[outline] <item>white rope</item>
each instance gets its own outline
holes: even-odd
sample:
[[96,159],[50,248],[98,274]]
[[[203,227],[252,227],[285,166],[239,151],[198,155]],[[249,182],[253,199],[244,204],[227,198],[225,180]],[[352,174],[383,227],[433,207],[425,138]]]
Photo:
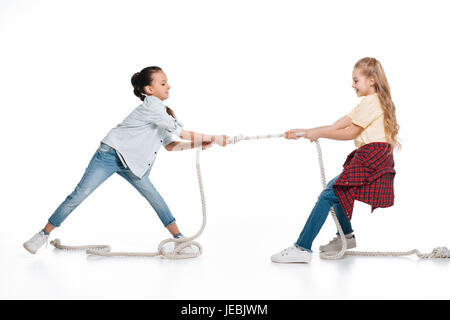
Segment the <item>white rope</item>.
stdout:
[[[345,253],[347,249],[347,244],[345,236],[341,226],[339,222],[333,207],[330,208],[330,213],[334,221],[339,233],[342,245],[342,249],[338,252],[334,252],[327,254],[321,253],[321,258],[331,260],[341,259]],[[323,189],[325,189],[327,184],[325,174],[323,162],[322,153],[319,141],[317,139],[315,142],[317,150],[319,164]]]
[[[94,245],[72,246],[62,245],[60,240],[56,239],[50,242],[54,246],[59,249],[68,250],[86,250],[87,254],[109,257],[121,256],[132,257],[147,257],[162,256],[171,259],[181,259],[192,258],[200,256],[202,252],[202,248],[200,244],[193,240],[199,237],[205,229],[206,223],[206,205],[200,167],[200,156],[201,148],[198,148],[196,155],[196,167],[201,199],[203,219],[201,228],[194,236],[187,238],[180,239],[170,238],[164,240],[159,244],[157,252],[111,252],[111,247],[107,245]],[[331,208],[330,213],[338,230],[343,248],[338,252],[320,252],[321,259],[334,260],[340,259],[345,255],[370,256],[406,256],[415,254],[420,258],[450,258],[450,251],[445,247],[437,247],[433,249],[431,253],[424,254],[415,249],[404,252],[348,251],[344,233],[333,208]],[[269,134],[267,135],[246,136],[240,135],[232,137],[226,143],[233,144],[245,140],[254,140],[284,137],[284,134]],[[325,174],[321,149],[319,141],[317,139],[316,145],[321,176],[322,185],[325,190],[327,184]],[[194,246],[198,248],[198,252],[188,253],[184,253],[180,251],[189,246]],[[176,248],[172,251],[168,251],[164,250],[164,245],[173,241]],[[303,133],[297,133],[296,136],[303,136]]]

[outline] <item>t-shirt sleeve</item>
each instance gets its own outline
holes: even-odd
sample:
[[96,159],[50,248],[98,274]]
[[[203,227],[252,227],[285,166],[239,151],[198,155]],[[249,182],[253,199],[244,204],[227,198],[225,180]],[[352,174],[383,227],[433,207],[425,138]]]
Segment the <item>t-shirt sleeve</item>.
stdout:
[[365,129],[375,120],[383,114],[383,111],[380,106],[379,100],[377,95],[371,95],[363,98],[363,100],[347,115],[352,119],[352,123],[361,127]]

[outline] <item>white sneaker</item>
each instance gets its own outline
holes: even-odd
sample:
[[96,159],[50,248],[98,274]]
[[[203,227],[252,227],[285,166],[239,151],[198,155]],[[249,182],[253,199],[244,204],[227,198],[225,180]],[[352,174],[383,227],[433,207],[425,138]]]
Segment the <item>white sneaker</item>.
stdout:
[[[194,252],[194,248],[193,250],[192,246],[187,246],[187,247],[182,249],[179,253],[186,254],[193,254]],[[176,248],[178,247],[184,243],[185,242],[177,242],[176,241],[174,250],[178,249]],[[185,239],[185,237],[183,236],[178,239]]]
[[41,231],[36,234],[30,239],[23,244],[23,247],[28,251],[34,255],[37,251],[43,244],[48,242],[49,236],[50,235],[45,235],[43,231]]
[[[340,236],[337,236],[326,245],[319,246],[319,250],[322,252],[336,252],[341,250],[342,248],[342,242]],[[353,233],[349,235],[346,235],[347,249],[351,249],[356,247],[356,240],[354,235]]]
[[305,250],[301,249],[294,245],[284,250],[271,256],[271,260],[272,262],[283,263],[307,263],[311,261],[312,254],[309,252]]

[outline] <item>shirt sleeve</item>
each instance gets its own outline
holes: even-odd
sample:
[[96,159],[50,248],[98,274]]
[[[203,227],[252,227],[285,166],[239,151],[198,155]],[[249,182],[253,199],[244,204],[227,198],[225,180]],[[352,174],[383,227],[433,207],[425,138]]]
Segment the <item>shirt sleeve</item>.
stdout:
[[145,117],[147,121],[153,123],[159,127],[163,128],[172,133],[180,136],[182,130],[183,124],[175,119],[166,112],[166,107],[161,103],[153,102],[147,104],[147,108],[145,108],[146,112],[145,113]]
[[162,143],[163,147],[165,147],[169,144],[173,142],[179,142],[175,135],[166,130],[165,129],[162,138]]
[[383,110],[381,109],[378,97],[376,94],[364,97],[362,101],[347,115],[351,118],[353,123],[365,129],[369,126],[372,122],[383,114]]

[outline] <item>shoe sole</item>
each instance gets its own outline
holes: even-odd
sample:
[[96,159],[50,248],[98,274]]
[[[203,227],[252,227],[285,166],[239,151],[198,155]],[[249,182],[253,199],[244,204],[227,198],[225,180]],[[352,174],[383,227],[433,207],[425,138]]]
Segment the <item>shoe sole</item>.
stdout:
[[279,261],[271,259],[272,262],[275,263],[280,263],[284,264],[288,263],[292,264],[293,263],[298,263],[302,264],[311,262],[312,258],[313,257],[310,257],[302,261]]
[[286,264],[306,264],[310,262],[312,260],[304,261],[282,261],[284,262],[278,261],[274,261],[272,260],[273,263]]
[[23,244],[23,246],[26,250],[32,254],[34,254],[38,251],[33,251],[26,246],[26,244]]

